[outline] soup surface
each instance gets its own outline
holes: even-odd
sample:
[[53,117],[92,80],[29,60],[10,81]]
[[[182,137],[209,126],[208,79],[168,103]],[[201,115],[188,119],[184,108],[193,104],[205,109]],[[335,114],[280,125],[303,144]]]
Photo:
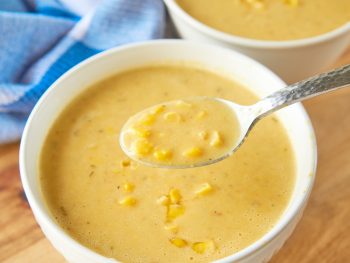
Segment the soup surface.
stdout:
[[230,34],[254,39],[267,40],[289,40],[306,38],[322,34],[328,32],[341,26],[350,21],[350,0],[248,0],[175,0],[189,15],[209,26],[219,30]]
[[123,127],[121,133],[120,142],[123,150],[134,159],[158,166],[165,167],[180,167],[187,166],[192,167],[207,163],[220,158],[228,154],[237,144],[240,128],[236,115],[229,106],[220,101],[205,97],[198,97],[166,102],[147,109],[131,117]]
[[118,74],[95,85],[74,100],[59,117],[49,132],[41,154],[40,169],[41,188],[48,207],[53,217],[68,234],[81,243],[104,256],[115,258],[123,262],[209,262],[232,254],[244,248],[260,238],[274,226],[287,206],[293,190],[295,178],[295,164],[293,151],[285,131],[275,116],[268,117],[257,124],[244,145],[232,156],[219,163],[200,168],[172,170],[146,167],[128,159],[119,146],[119,131],[129,117],[146,108],[167,101],[196,96],[210,96],[230,99],[242,104],[257,102],[257,97],[245,88],[231,80],[202,69],[180,65],[160,65],[136,69]]

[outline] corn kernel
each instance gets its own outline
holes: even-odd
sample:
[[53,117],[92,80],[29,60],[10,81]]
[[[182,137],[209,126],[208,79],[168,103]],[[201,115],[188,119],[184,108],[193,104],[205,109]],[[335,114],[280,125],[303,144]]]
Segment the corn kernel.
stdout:
[[200,188],[195,191],[195,194],[198,195],[206,195],[213,191],[213,187],[208,183],[204,183]]
[[169,240],[171,241],[170,242],[174,245],[180,248],[187,246],[188,242],[183,239],[179,238],[173,238]]
[[152,108],[152,112],[153,114],[157,114],[161,113],[165,110],[166,106],[164,105],[158,105],[160,106],[156,106],[153,110]]
[[299,4],[299,0],[284,0],[284,2],[288,5],[292,7],[297,7]]
[[169,160],[172,156],[172,155],[171,151],[167,150],[158,150],[154,152],[153,155],[156,159],[160,161],[164,161]]
[[169,193],[170,200],[172,204],[179,204],[182,198],[182,197],[179,190],[177,189],[171,189]]
[[185,210],[183,206],[176,204],[171,204],[173,205],[169,205],[167,213],[167,218],[168,220],[172,220],[184,214]]
[[126,192],[132,192],[134,190],[135,186],[134,184],[130,183],[125,183],[123,186],[123,187]]
[[133,127],[132,129],[131,127],[131,132],[134,134],[139,137],[146,138],[150,136],[151,135],[151,131],[148,129],[140,127]]
[[206,115],[207,117],[207,112],[205,111],[201,111],[197,114],[196,118],[197,116],[197,119],[203,119]]
[[164,119],[171,122],[180,122],[182,119],[180,114],[175,112],[168,112],[164,114]]
[[197,242],[193,244],[192,245],[192,249],[197,253],[201,254],[205,253],[206,249],[206,246],[204,242]]
[[197,147],[193,147],[189,149],[187,149],[187,150],[183,152],[183,155],[187,157],[197,157],[201,156],[203,152],[201,148]]
[[178,226],[173,224],[166,224],[164,227],[165,230],[169,231],[174,234],[178,233]]
[[196,242],[191,245],[193,246],[191,246],[194,251],[199,254],[203,254],[209,250],[214,250],[215,248],[215,246],[213,242],[212,241],[209,241],[205,242]]
[[119,199],[119,204],[126,206],[132,206],[136,205],[137,201],[134,197],[126,197],[124,198],[120,200]]
[[164,195],[162,196],[160,196],[157,200],[157,202],[158,204],[166,206],[170,204],[170,200],[168,196]]
[[139,138],[132,143],[131,148],[134,153],[140,156],[144,156],[148,154],[153,150],[153,146],[147,139],[143,138]]
[[210,145],[213,146],[219,146],[223,144],[223,140],[222,137],[218,131],[214,131],[211,137]]
[[122,160],[121,163],[122,168],[123,167],[127,167],[130,166],[131,162],[130,160]]
[[155,115],[153,114],[147,114],[145,115],[140,119],[138,123],[144,125],[148,125],[148,126],[154,123],[156,118],[155,119]]
[[207,131],[202,131],[198,133],[198,137],[202,140],[204,140],[208,139],[209,135]]

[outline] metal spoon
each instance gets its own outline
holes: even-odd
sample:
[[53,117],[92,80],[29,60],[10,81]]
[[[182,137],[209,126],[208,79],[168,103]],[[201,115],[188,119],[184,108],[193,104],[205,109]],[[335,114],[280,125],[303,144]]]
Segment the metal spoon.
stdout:
[[[225,154],[216,158],[203,162],[193,163],[190,165],[171,165],[167,164],[146,162],[143,160],[136,160],[141,162],[141,163],[155,167],[166,168],[190,168],[208,165],[218,162],[232,155],[243,143],[254,125],[262,118],[282,108],[294,103],[331,91],[350,85],[350,65],[349,65],[336,69],[290,85],[264,98],[255,104],[249,106],[245,106],[220,98],[210,98],[219,101],[230,107],[235,114],[238,120],[240,128],[240,134],[236,144]],[[125,153],[135,160],[135,156],[131,156],[129,152],[125,150],[125,147],[122,147]]]

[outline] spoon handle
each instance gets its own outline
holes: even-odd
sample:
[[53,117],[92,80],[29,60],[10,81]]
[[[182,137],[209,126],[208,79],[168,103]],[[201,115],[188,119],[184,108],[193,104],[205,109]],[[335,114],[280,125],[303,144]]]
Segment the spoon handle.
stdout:
[[256,104],[259,110],[258,117],[259,119],[279,109],[289,105],[303,100],[309,98],[334,90],[341,88],[350,84],[350,65],[346,65],[346,66],[318,75],[306,80],[295,83],[284,88],[266,97]]

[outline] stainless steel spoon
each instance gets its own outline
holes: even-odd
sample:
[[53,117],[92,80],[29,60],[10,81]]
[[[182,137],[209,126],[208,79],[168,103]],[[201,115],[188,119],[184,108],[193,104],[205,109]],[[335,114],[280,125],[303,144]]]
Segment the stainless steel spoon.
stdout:
[[[264,98],[255,104],[248,106],[243,106],[227,100],[219,98],[211,98],[229,106],[235,114],[239,122],[240,128],[240,135],[235,145],[226,153],[222,156],[204,162],[194,163],[190,165],[171,165],[167,164],[146,162],[143,160],[139,160],[141,163],[155,167],[168,168],[190,168],[208,165],[218,162],[232,155],[242,144],[255,124],[264,117],[282,108],[294,103],[331,91],[350,85],[350,65],[342,67],[290,85]],[[130,153],[122,147],[126,154],[135,160],[135,156],[130,156]]]

